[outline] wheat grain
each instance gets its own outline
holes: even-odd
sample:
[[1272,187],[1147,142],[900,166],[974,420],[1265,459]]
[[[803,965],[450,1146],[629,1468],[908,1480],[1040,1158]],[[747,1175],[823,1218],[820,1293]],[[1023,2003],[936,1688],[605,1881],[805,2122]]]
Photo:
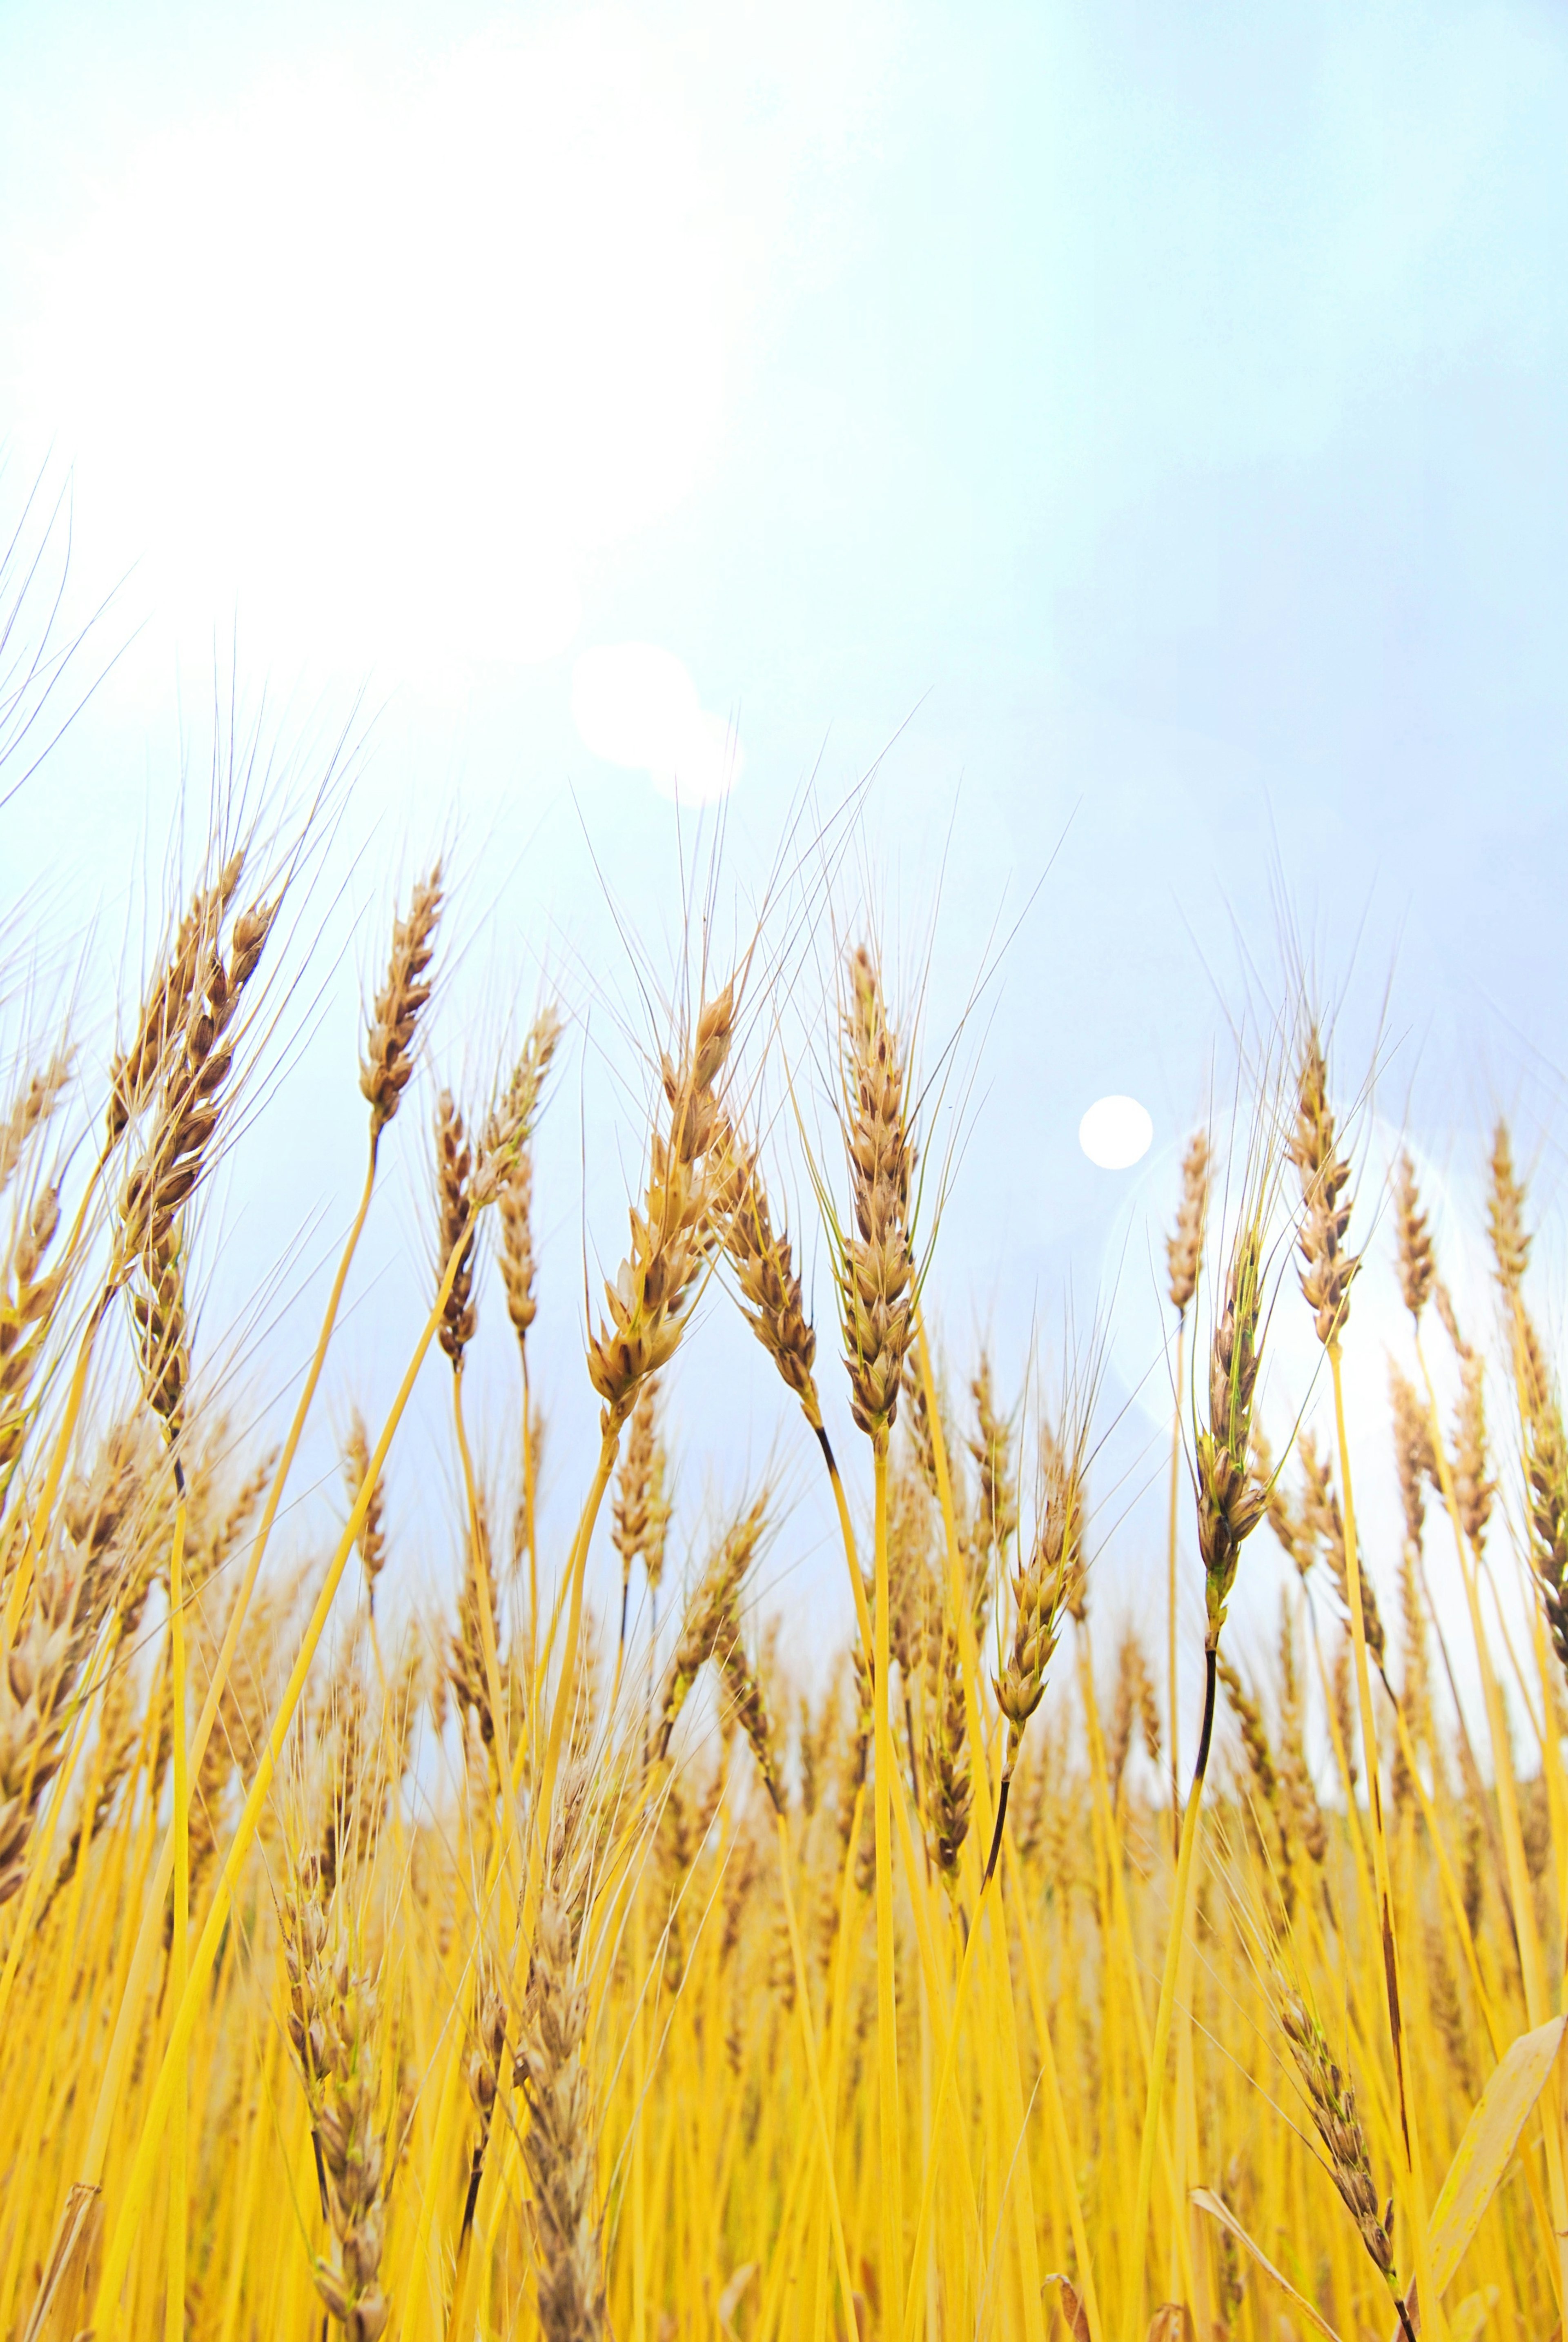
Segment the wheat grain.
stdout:
[[1337,1152],[1335,1119],[1326,1102],[1326,1063],[1314,1023],[1307,1027],[1298,1070],[1296,1118],[1287,1151],[1299,1174],[1303,1213],[1297,1243],[1306,1266],[1301,1271],[1302,1291],[1313,1313],[1319,1338],[1325,1346],[1340,1338],[1348,1315],[1350,1286],[1360,1263],[1343,1247],[1353,1206],[1344,1192],[1350,1175],[1349,1165]]
[[1166,1241],[1168,1287],[1172,1306],[1183,1316],[1193,1299],[1201,1269],[1205,1236],[1211,1172],[1211,1153],[1207,1134],[1199,1130],[1190,1138],[1182,1165],[1182,1194],[1175,1227]]
[[394,1118],[413,1071],[413,1050],[420,1017],[430,998],[429,972],[443,902],[443,873],[439,861],[414,888],[406,916],[394,920],[393,939],[386,975],[373,1005],[360,1072],[360,1088],[370,1107],[373,1151],[385,1126]]

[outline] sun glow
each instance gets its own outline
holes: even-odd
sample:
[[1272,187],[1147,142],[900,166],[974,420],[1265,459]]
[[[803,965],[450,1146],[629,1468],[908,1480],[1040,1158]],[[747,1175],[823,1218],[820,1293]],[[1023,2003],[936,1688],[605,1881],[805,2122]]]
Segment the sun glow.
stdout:
[[140,563],[162,620],[199,650],[236,615],[251,654],[285,666],[319,660],[428,681],[487,662],[536,662],[568,648],[579,629],[584,564],[680,502],[711,448],[723,402],[724,249],[683,101],[656,49],[634,28],[584,19],[524,44],[485,39],[465,45],[418,80],[381,86],[328,67],[261,86],[232,112],[187,124],[146,144],[45,265],[15,354],[11,404],[22,445],[51,445],[75,465],[79,500],[122,558]]
[[663,794],[686,804],[706,803],[726,793],[742,768],[739,746],[723,718],[703,708],[694,682],[683,663],[667,651],[647,644],[631,643],[591,648],[576,660],[572,676],[573,716],[584,744],[598,756],[624,767],[646,770]]

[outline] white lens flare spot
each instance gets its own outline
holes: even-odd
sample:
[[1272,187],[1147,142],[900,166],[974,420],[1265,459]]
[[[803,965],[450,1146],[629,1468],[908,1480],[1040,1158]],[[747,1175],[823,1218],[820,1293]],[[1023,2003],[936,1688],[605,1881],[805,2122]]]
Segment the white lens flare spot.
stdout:
[[1127,1169],[1139,1161],[1148,1150],[1153,1137],[1153,1120],[1144,1106],[1134,1097],[1114,1094],[1100,1099],[1084,1113],[1079,1126],[1080,1145],[1089,1159],[1100,1167],[1114,1170]]
[[624,768],[645,770],[663,795],[686,805],[707,803],[726,795],[743,766],[740,750],[723,718],[703,708],[694,678],[683,662],[671,652],[649,644],[633,642],[591,648],[574,662],[571,696],[573,716],[582,740],[594,755]]

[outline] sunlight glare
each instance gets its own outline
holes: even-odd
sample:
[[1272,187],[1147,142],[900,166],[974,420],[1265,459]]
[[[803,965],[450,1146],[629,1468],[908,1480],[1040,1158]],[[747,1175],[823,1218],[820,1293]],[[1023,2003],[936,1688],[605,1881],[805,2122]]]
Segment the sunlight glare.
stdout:
[[646,770],[662,794],[685,804],[707,803],[727,793],[741,770],[740,750],[723,718],[703,708],[694,680],[684,665],[668,650],[635,642],[593,647],[574,661],[572,686],[572,714],[584,742],[595,756],[625,768]]
[[272,80],[227,115],[192,120],[146,144],[58,252],[44,257],[9,401],[25,434],[73,463],[79,498],[125,562],[140,562],[163,618],[203,647],[235,616],[253,655],[356,664],[425,679],[557,656],[577,633],[584,562],[670,509],[687,494],[714,442],[724,395],[723,241],[677,85],[650,37],[590,16],[524,43],[485,37],[457,50],[418,81],[380,85],[335,67]]

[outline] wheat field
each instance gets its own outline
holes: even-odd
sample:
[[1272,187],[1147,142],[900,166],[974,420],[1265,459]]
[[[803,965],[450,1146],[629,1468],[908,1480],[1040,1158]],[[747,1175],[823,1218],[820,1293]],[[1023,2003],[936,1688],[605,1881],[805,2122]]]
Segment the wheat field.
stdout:
[[[943,1337],[973,1306],[944,1283],[917,1009],[885,979],[874,922],[841,872],[814,1061],[820,1119],[759,1116],[782,966],[760,929],[729,966],[697,965],[650,1046],[654,1111],[624,1140],[641,1167],[624,1259],[594,1296],[576,1386],[539,1391],[528,1371],[537,1311],[572,1311],[581,1258],[541,1259],[534,1146],[574,1033],[566,1003],[546,999],[474,1096],[454,1096],[427,1050],[432,994],[467,916],[436,865],[386,913],[365,1022],[332,1038],[365,1114],[365,1188],[277,1446],[241,1439],[202,1360],[192,1249],[219,1159],[244,1183],[243,1097],[274,1040],[267,977],[299,901],[296,853],[221,817],[125,1000],[106,1062],[63,1031],[16,1065],[0,1136],[6,1252],[0,1314],[0,2335],[27,2337],[679,2338],[1158,2337],[1550,2337],[1568,2278],[1561,2043],[1567,1892],[1568,1442],[1532,1285],[1530,1200],[1501,1125],[1489,1160],[1489,1318],[1459,1323],[1407,1157],[1386,1196],[1354,1191],[1330,1031],[1307,994],[1287,1000],[1236,1132],[1196,1126],[1170,1207],[1165,1285],[1171,1412],[1162,1610],[1118,1632],[1096,1587],[1094,1460],[1104,1352],[1091,1340],[1026,1406],[981,1349],[961,1370]],[[716,1312],[739,1309],[776,1370],[777,1455],[828,1476],[855,1630],[835,1659],[797,1681],[756,1585],[788,1518],[777,1467],[744,1487],[686,1535],[664,1426],[671,1372]],[[272,1550],[302,1438],[344,1395],[334,1352],[356,1251],[396,1148],[427,1166],[428,1246],[404,1265],[429,1315],[416,1347],[353,1397],[331,1529],[302,1561]],[[1394,1256],[1409,1322],[1392,1382],[1403,1547],[1363,1559],[1356,1476],[1387,1469],[1343,1399],[1365,1246]],[[385,1473],[418,1376],[446,1389],[463,1581],[453,1593],[389,1518]],[[514,1335],[506,1469],[476,1468],[464,1415],[464,1363],[482,1313]],[[1270,1332],[1284,1312],[1311,1320],[1335,1436],[1263,1419]],[[568,1538],[538,1518],[539,1423],[597,1420],[598,1459]],[[835,1306],[812,1324],[774,1155],[803,1145]],[[1283,1590],[1272,1666],[1242,1666],[1226,1611],[1268,1544]],[[1433,1614],[1424,1557],[1441,1545],[1464,1586],[1463,1612]],[[1463,1394],[1454,1416],[1433,1396],[1436,1350]]]

